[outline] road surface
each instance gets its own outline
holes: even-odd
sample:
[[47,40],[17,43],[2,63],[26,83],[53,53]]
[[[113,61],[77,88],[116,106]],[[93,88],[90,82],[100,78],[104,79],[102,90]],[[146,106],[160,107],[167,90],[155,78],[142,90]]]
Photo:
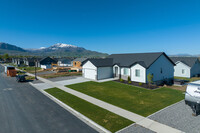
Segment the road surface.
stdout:
[[3,72],[3,68],[0,64],[0,133],[93,133],[97,131],[87,125],[69,112],[64,109],[42,94],[37,90],[27,83],[16,83],[15,78],[7,77]]

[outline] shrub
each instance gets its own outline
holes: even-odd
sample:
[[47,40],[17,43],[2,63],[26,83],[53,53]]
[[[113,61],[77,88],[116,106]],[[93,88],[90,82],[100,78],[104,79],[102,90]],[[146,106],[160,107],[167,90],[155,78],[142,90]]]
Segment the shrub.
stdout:
[[129,75],[128,78],[128,82],[132,80],[131,79]]
[[147,77],[148,83],[151,84],[153,83],[153,74],[149,73]]
[[139,86],[142,86],[142,83],[139,83]]
[[124,79],[120,78],[120,82],[123,82],[123,80]]
[[127,82],[130,84],[133,82],[129,81]]

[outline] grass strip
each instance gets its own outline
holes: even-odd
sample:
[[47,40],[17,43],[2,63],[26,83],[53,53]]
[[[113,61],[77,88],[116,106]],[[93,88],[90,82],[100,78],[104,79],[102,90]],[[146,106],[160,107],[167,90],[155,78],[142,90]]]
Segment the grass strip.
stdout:
[[115,114],[97,106],[86,101],[77,97],[62,90],[57,88],[52,88],[45,90],[45,91],[58,99],[74,109],[92,120],[105,128],[112,132],[115,132],[133,123],[133,122],[127,119]]

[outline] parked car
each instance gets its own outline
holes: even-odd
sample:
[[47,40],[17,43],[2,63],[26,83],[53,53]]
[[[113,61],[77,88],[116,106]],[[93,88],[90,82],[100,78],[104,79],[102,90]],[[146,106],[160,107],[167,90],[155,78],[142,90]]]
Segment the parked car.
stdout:
[[185,104],[189,105],[192,109],[193,111],[193,113],[195,116],[199,114],[200,112],[200,81],[194,81],[196,82],[189,83],[186,90],[185,97]]
[[16,77],[16,81],[19,82],[25,82],[26,80],[26,76],[28,75],[17,75]]

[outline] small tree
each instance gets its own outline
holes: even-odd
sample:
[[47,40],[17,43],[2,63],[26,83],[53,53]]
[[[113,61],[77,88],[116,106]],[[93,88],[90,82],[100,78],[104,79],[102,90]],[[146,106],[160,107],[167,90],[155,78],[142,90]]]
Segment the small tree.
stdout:
[[9,56],[6,52],[6,54],[4,54],[4,58],[6,61],[9,57]]
[[150,87],[150,83],[151,85],[153,82],[153,74],[149,73],[147,77],[147,79]]

